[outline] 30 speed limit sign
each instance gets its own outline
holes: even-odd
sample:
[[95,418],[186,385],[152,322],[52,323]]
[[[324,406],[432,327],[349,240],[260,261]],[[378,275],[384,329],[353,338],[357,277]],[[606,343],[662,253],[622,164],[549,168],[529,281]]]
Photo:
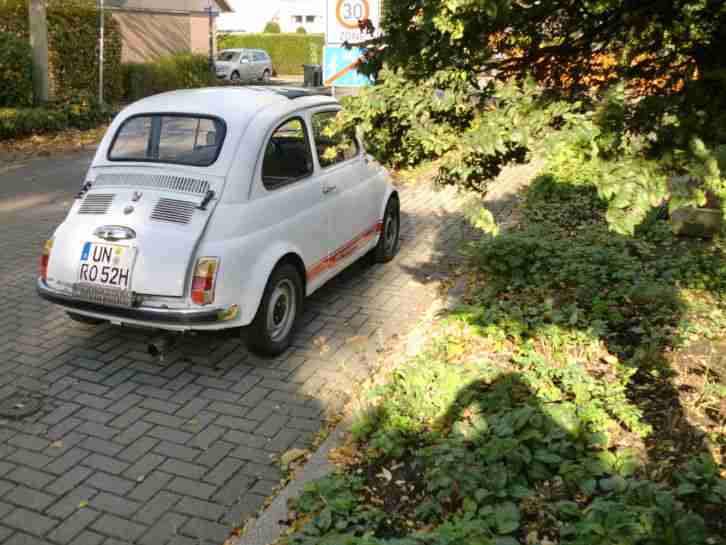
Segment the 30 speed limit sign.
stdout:
[[371,21],[377,32],[380,21],[380,0],[327,0],[326,39],[326,44],[341,44],[345,42],[356,43],[371,38],[371,34],[360,32],[359,21],[367,19]]

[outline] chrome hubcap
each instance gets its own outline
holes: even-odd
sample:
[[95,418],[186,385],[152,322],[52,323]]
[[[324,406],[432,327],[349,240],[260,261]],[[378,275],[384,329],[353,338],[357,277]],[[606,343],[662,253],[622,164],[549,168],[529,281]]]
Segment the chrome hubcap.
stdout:
[[278,342],[284,339],[289,333],[293,325],[296,313],[296,305],[295,288],[290,280],[284,278],[275,288],[269,302],[266,322],[268,332],[272,341]]

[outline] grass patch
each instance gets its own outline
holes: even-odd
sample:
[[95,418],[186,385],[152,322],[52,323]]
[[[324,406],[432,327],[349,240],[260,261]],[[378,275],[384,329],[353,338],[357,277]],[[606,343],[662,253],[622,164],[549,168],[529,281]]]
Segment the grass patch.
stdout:
[[525,194],[520,224],[515,229],[472,243],[470,288],[464,305],[438,325],[428,352],[395,370],[384,385],[370,391],[370,408],[356,420],[350,444],[335,456],[341,471],[308,487],[296,505],[298,515],[285,542],[299,545],[588,544],[726,544],[726,484],[723,457],[726,446],[726,338],[726,269],[724,241],[681,240],[671,234],[668,223],[655,211],[631,238],[607,230],[606,207],[586,180],[573,178],[577,165],[550,164]]

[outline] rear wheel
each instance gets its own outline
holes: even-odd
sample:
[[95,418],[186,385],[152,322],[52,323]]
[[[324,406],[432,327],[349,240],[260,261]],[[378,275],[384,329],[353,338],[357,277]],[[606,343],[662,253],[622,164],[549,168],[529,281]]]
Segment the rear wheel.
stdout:
[[241,78],[239,72],[235,71],[230,75],[230,80],[234,82],[239,82]]
[[377,245],[373,251],[373,260],[378,263],[383,263],[391,261],[397,253],[399,248],[400,234],[400,205],[397,197],[394,195],[390,199],[387,205],[383,220],[382,230],[380,238]]
[[302,311],[303,301],[303,283],[297,270],[293,265],[285,263],[278,266],[271,275],[266,286],[260,306],[252,323],[246,330],[247,342],[251,350],[259,354],[273,357],[281,354],[290,346],[295,328]]
[[82,315],[72,312],[66,312],[67,316],[72,320],[86,325],[100,325],[106,322],[106,320],[90,317]]
[[270,83],[271,75],[271,71],[266,69],[263,73],[262,77],[262,81],[264,84],[268,84]]

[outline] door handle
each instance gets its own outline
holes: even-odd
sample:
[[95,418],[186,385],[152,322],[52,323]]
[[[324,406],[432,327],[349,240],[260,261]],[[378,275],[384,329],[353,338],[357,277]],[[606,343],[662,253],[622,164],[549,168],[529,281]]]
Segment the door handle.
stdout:
[[323,187],[323,193],[326,194],[330,193],[336,190],[337,188],[337,186],[333,185],[327,185]]

